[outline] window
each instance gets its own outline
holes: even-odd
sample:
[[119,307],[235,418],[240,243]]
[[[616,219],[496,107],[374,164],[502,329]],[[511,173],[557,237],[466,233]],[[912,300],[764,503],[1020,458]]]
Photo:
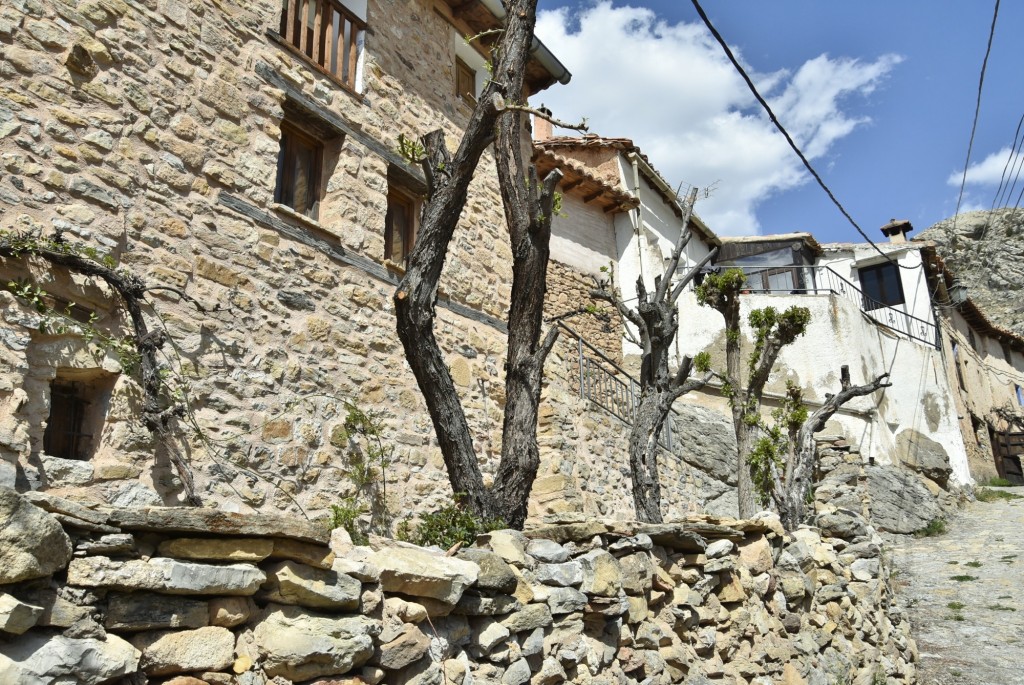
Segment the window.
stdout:
[[323,143],[286,121],[281,125],[281,139],[278,163],[275,202],[289,207],[301,214],[316,219],[318,214],[321,188],[321,178],[323,162]]
[[456,57],[455,72],[456,76],[455,81],[455,95],[471,106],[476,106],[476,93],[475,74],[474,70],[470,67],[460,58]]
[[417,219],[418,215],[416,197],[409,191],[400,186],[390,185],[388,193],[388,200],[385,224],[385,258],[396,264],[403,264],[411,251],[415,237]]
[[976,337],[973,330],[969,328],[968,331],[968,341],[970,346],[975,352],[979,351]]
[[905,300],[897,265],[886,262],[875,266],[858,267],[859,278],[864,296],[864,310],[869,311],[885,306],[891,306],[903,304]]
[[93,456],[104,421],[108,403],[117,376],[98,370],[59,370],[56,377],[50,384],[50,409],[43,438],[44,452],[51,456],[66,459],[86,460]]
[[279,33],[273,37],[289,49],[311,62],[316,68],[350,91],[359,92],[361,88],[359,76],[363,37],[367,24],[338,0],[282,0]]
[[1015,392],[1018,403],[1020,406],[1024,406],[1024,391],[1019,385],[1015,385]]

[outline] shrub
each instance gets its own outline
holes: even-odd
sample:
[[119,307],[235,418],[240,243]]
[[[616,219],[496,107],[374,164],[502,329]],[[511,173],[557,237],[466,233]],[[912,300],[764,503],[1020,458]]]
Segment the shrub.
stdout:
[[435,511],[421,514],[419,524],[413,527],[407,517],[398,524],[396,534],[397,539],[422,546],[435,545],[443,549],[448,549],[460,542],[467,545],[473,542],[477,535],[506,527],[505,522],[500,519],[481,519],[461,504],[461,498],[457,497],[455,502]]
[[931,537],[940,535],[945,533],[947,528],[945,520],[941,518],[937,518],[932,520],[922,529],[913,534],[917,537]]
[[1000,500],[1009,500],[1022,499],[1021,496],[1013,493],[999,490],[993,490],[985,488],[980,488],[975,492],[975,496],[978,501],[989,503]]
[[998,477],[993,477],[984,482],[979,484],[985,486],[998,487],[1008,487],[1013,485],[1010,481],[1004,478]]
[[332,511],[330,525],[332,530],[340,527],[345,529],[349,534],[353,542],[358,545],[364,545],[368,543],[368,536],[356,525],[359,517],[365,512],[365,508],[357,502],[354,496],[343,499],[341,504],[331,506]]
[[973,581],[978,579],[978,577],[970,575],[962,574],[964,575],[955,575],[950,577],[950,579],[959,582],[968,582]]

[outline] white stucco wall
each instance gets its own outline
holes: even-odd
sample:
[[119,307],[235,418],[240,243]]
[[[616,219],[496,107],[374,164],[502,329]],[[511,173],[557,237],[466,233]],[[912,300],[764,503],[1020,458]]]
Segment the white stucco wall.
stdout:
[[617,258],[614,223],[612,215],[606,214],[599,207],[585,204],[580,198],[566,194],[563,198],[561,215],[555,216],[552,222],[551,251],[551,258],[563,263],[589,275],[599,276],[601,267],[609,267]]
[[[943,368],[941,352],[932,346],[895,336],[869,319],[855,301],[831,295],[746,294],[742,300],[744,353],[751,349],[752,332],[745,320],[752,309],[772,306],[781,311],[793,305],[808,307],[812,317],[806,334],[784,349],[767,386],[769,394],[777,396],[784,392],[787,379],[799,384],[812,408],[820,404],[825,394],[839,390],[841,365],[849,365],[853,384],[866,383],[886,371],[891,371],[893,387],[851,401],[833,419],[826,432],[840,432],[861,448],[863,458],[886,464],[897,461],[897,445],[902,443],[911,451],[927,448],[928,444],[922,437],[946,450],[956,482],[969,483],[970,475],[951,388]],[[692,295],[687,295],[681,324],[680,345],[689,351],[710,350],[716,368],[724,368],[724,324],[719,312],[697,305]],[[718,401],[719,409],[727,410],[723,402]]]

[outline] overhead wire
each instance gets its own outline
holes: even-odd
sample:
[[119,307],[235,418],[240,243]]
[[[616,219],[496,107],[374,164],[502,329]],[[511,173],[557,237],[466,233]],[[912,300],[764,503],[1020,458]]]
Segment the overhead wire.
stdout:
[[903,265],[893,259],[873,242],[840,202],[815,169],[777,117],[767,102],[761,95],[753,82],[735,56],[724,39],[711,22],[698,0],[691,0],[698,14],[705,25],[719,44],[734,67],[745,82],[751,92],[768,115],[771,121],[782,134],[789,145],[800,159],[804,166],[847,220],[870,246],[889,263],[903,269],[916,269],[916,267]]
[[955,233],[956,224],[962,202],[968,169],[980,111],[984,80],[988,61],[991,51],[999,12],[1000,0],[995,0],[994,11],[985,53],[981,68],[977,92],[976,104],[966,157],[957,204],[950,232]]

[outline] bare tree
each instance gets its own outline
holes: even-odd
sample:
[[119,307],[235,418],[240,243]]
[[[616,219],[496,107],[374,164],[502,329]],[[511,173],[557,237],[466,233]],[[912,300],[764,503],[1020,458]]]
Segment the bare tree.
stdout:
[[[409,259],[408,268],[394,295],[398,333],[432,420],[454,493],[465,493],[465,503],[479,516],[503,518],[508,525],[521,529],[526,516],[528,496],[539,465],[536,429],[543,364],[558,335],[554,327],[541,342],[542,316],[555,190],[562,173],[553,170],[541,183],[523,150],[522,125],[529,108],[516,103],[523,98],[525,69],[533,36],[537,0],[506,0],[506,24],[492,52],[492,76],[481,95],[454,156],[445,148],[443,132],[437,130],[424,136],[421,163],[429,186],[418,235]],[[494,142],[501,193],[513,251],[513,282],[508,324],[509,334],[506,367],[506,402],[501,457],[493,491],[485,487],[466,417],[446,363],[434,335],[435,308],[440,274],[472,180],[484,150]]]
[[718,310],[725,320],[726,334],[726,369],[723,393],[729,398],[734,430],[737,441],[737,471],[739,516],[743,518],[752,516],[757,510],[755,489],[749,460],[762,429],[760,410],[765,385],[781,350],[805,332],[811,314],[806,307],[792,306],[780,314],[772,307],[750,311],[748,319],[755,333],[755,344],[747,359],[747,377],[744,385],[741,363],[740,294],[745,282],[745,276],[740,269],[730,269],[721,274],[708,275],[697,289],[698,303]]
[[[660,484],[657,467],[660,434],[674,401],[689,391],[702,387],[711,377],[706,368],[706,355],[699,356],[696,366],[692,357],[684,357],[675,372],[670,369],[671,347],[678,330],[678,311],[677,302],[685,287],[717,253],[717,247],[676,282],[671,281],[682,254],[692,235],[689,225],[697,192],[694,187],[684,204],[682,229],[664,274],[656,278],[654,292],[648,292],[642,278],[637,279],[638,302],[635,308],[628,307],[619,296],[603,284],[591,292],[591,296],[611,303],[625,319],[636,327],[637,336],[627,327],[627,336],[642,349],[639,402],[635,408],[629,442],[629,450],[633,495],[637,519],[646,522],[662,522]],[[690,374],[695,366],[707,375],[700,379],[691,379]]]
[[[825,403],[801,422],[791,422],[789,426],[788,444],[789,452],[782,472],[774,460],[768,460],[771,483],[771,497],[780,515],[781,521],[786,530],[794,530],[803,519],[807,497],[812,481],[817,454],[814,435],[824,429],[827,422],[843,405],[856,397],[867,395],[886,387],[892,387],[888,381],[889,373],[882,374],[869,383],[851,387],[849,367],[844,365],[841,369],[841,391],[836,394],[827,393]],[[791,392],[793,401],[802,406],[799,389],[794,387],[795,393]]]

